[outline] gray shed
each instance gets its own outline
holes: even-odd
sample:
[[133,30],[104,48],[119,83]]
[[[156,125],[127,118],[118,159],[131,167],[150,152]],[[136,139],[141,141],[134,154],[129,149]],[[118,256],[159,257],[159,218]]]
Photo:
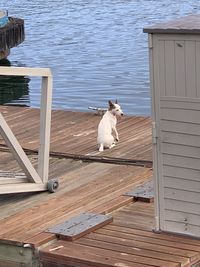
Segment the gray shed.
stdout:
[[193,236],[200,237],[200,15],[192,15],[171,22],[159,24],[144,29],[144,33],[148,33],[149,41],[150,69],[151,91],[152,96],[153,142],[154,178],[155,199],[156,213],[156,230],[185,234]]

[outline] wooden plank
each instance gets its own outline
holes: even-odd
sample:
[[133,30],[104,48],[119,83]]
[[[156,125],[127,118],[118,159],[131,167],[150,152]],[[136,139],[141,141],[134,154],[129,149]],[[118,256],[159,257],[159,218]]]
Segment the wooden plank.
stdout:
[[38,233],[34,236],[33,236],[27,240],[27,243],[25,239],[25,243],[31,244],[33,247],[37,248],[52,241],[57,239],[55,234],[44,232],[39,232],[41,233]]
[[[154,266],[158,266],[163,267],[170,266],[172,267],[179,266],[179,263],[176,263],[168,260],[168,261],[163,260],[155,258],[152,257],[152,255],[147,256],[141,255],[142,256],[130,252],[130,247],[122,246],[122,247],[116,244],[114,244],[98,241],[92,242],[94,241],[90,240],[86,239],[87,240],[80,240],[76,243],[82,244],[88,246],[89,244],[92,249],[98,247],[98,253],[101,255],[111,256],[119,259],[120,260],[127,260],[133,263],[137,263],[149,265]],[[81,245],[80,250],[83,249]],[[132,251],[134,250],[132,247]],[[126,247],[126,252],[125,250]]]
[[[123,259],[124,257],[119,258],[119,255],[116,259],[116,253],[108,255],[107,256],[106,250],[102,250],[99,254],[99,249],[90,247],[86,247],[78,244],[72,243],[70,243],[70,246],[65,246],[65,242],[60,241],[56,243],[56,247],[61,247],[59,249],[51,251],[52,252],[48,251],[54,248],[55,248],[55,245],[48,247],[48,249],[41,250],[39,253],[40,257],[43,261],[47,260],[51,262],[57,262],[59,261],[61,263],[66,262],[70,262],[71,265],[77,266],[82,263],[86,264],[93,266],[100,267],[123,266],[132,267],[134,263],[134,267],[148,267],[153,265],[145,264],[141,264],[136,261],[136,259],[133,263],[133,261]],[[120,254],[119,252],[118,255]]]
[[192,245],[193,247],[191,248],[195,251],[199,251],[200,240],[192,238],[193,237],[188,237],[162,232],[147,231],[134,228],[129,228],[124,225],[123,222],[120,224],[116,224],[115,221],[113,223],[108,225],[103,228],[112,230],[116,232],[126,233],[131,235],[131,234],[139,236],[143,236],[150,239],[151,241],[151,238],[155,238],[159,240],[163,240],[173,242],[175,243],[171,246],[179,246],[179,244]]
[[159,245],[157,244],[147,243],[143,241],[132,240],[128,238],[124,238],[113,236],[107,236],[102,234],[92,233],[89,236],[90,239],[117,244],[130,247],[137,249],[145,249],[150,251],[154,251],[158,253],[167,253],[170,259],[170,255],[175,255],[183,257],[187,257],[190,258],[191,261],[196,260],[199,256],[198,252],[191,251],[191,250],[176,248],[171,247],[167,247],[167,251],[166,248],[166,246]]
[[102,228],[104,229],[99,229],[95,232],[104,235],[117,237],[122,238],[124,238],[132,240],[141,241],[146,243],[162,245],[167,247],[171,247],[181,249],[192,251],[200,252],[200,250],[199,246],[192,245],[186,244],[182,244],[176,243],[172,241],[168,240],[161,240],[156,238],[156,233],[154,233],[154,236],[150,237],[152,238],[146,236],[145,233],[143,236],[134,234],[130,232],[128,233],[106,229]]
[[123,212],[118,211],[120,212],[117,214],[115,214],[115,223],[120,224],[121,224],[123,220],[125,222],[125,226],[128,227],[133,228],[131,227],[138,229],[150,231],[155,228],[154,223],[154,219],[152,216],[152,215],[143,214],[139,212],[135,212],[134,215],[129,215]]
[[176,266],[180,263],[184,266],[189,263],[189,261],[186,257],[182,257],[174,255],[169,255],[165,253],[158,253],[155,251],[150,251],[146,249],[134,249],[134,247],[113,243],[96,240],[90,239],[89,237],[85,237],[76,241],[76,243],[91,247],[93,247],[102,248],[108,250],[111,254],[112,252],[110,251],[116,251],[126,255],[135,255],[137,259],[138,257],[138,262],[141,263],[152,264],[154,267],[153,263],[157,266],[167,266],[167,264],[171,265],[172,266]]
[[134,200],[129,197],[122,195],[115,198],[109,199],[102,203],[100,203],[93,209],[89,211],[99,213],[105,214],[109,213],[122,207],[134,201]]

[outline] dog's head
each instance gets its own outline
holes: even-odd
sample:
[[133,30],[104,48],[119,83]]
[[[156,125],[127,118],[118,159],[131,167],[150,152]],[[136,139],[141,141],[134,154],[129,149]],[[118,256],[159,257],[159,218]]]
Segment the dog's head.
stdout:
[[115,116],[123,116],[123,112],[120,106],[117,101],[117,99],[114,104],[113,102],[109,100],[108,102],[109,106],[109,111]]

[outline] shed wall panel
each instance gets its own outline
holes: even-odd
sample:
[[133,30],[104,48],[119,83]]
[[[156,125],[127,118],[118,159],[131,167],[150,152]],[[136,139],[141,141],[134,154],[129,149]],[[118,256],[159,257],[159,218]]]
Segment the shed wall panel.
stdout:
[[173,166],[183,167],[183,168],[187,166],[187,168],[198,170],[200,170],[200,161],[199,159],[186,157],[170,155],[168,154],[163,154],[163,159],[164,165],[168,165]]
[[175,67],[174,48],[174,41],[165,41],[165,63],[164,61],[165,66],[161,66],[160,65],[161,69],[165,70],[165,77],[166,91],[166,96],[174,96],[176,95],[175,78]]
[[181,40],[175,35],[173,39],[171,38],[166,38],[164,41],[162,37],[159,40],[159,62],[160,84],[160,88],[161,96],[177,96],[192,97],[196,97],[200,96],[200,64],[198,60],[200,58],[200,54],[199,50],[200,44],[199,39],[198,41],[189,39],[190,40]]
[[[181,180],[181,181],[185,179],[196,181],[200,182],[200,178],[199,180],[200,174],[200,170],[195,170],[187,168],[187,166],[183,167],[185,168],[181,167],[164,165],[163,168],[163,176],[173,177],[174,179],[176,178],[180,178]],[[174,185],[175,187],[175,182]]]
[[169,97],[161,97],[160,107],[163,108],[181,109],[188,110],[200,110],[200,99],[198,98],[189,98],[189,99],[185,97],[171,97],[167,96]]
[[196,69],[197,73],[196,74],[196,79],[197,93],[197,97],[200,98],[200,42],[196,42],[196,54],[195,52],[196,62],[195,60],[196,64]]
[[164,143],[162,145],[162,153],[177,156],[182,156],[192,158],[200,159],[200,147],[195,147],[183,145],[176,144]]
[[167,231],[171,232],[173,228],[174,233],[175,232],[176,232],[189,235],[195,236],[199,236],[200,234],[200,227],[192,225],[179,222],[165,221],[165,231]]
[[176,133],[188,134],[196,136],[200,136],[200,126],[199,124],[195,124],[186,122],[181,122],[173,121],[173,118],[169,119],[171,120],[161,120],[160,125],[161,132],[162,131],[166,132],[168,131],[172,129],[173,129],[173,132]]
[[179,109],[171,108],[161,108],[161,115],[162,119],[169,120],[171,120],[179,122],[186,122],[200,124],[200,111],[198,110]]
[[200,97],[200,67],[200,36],[193,35],[169,34],[153,34],[153,48],[152,53],[154,76],[152,87],[154,99],[153,100],[155,114],[156,136],[157,137],[155,159],[154,163],[157,163],[157,175],[155,179],[159,186],[156,188],[158,191],[158,203],[156,203],[157,210],[159,214],[159,222],[161,230],[200,236]]
[[166,76],[165,78],[166,74],[165,61],[165,43],[164,41],[160,41],[159,50],[159,56],[160,68],[158,69],[159,73],[159,78],[160,84],[163,86],[160,86],[160,92],[161,96],[166,96],[166,85],[165,80],[166,82]]
[[167,221],[176,222],[186,223],[191,225],[198,226],[199,228],[199,224],[200,216],[195,214],[190,214],[182,212],[167,210],[166,211],[166,215]]
[[192,135],[180,133],[168,132],[163,132],[165,131],[161,132],[161,138],[162,142],[178,144],[187,145],[189,146],[200,147],[200,139],[198,135]]
[[184,212],[184,213],[200,215],[200,205],[196,203],[193,203],[185,201],[184,202],[180,200],[169,199],[165,199],[165,210],[170,210],[178,212]]
[[[197,97],[196,78],[197,70],[196,72],[195,46],[196,42],[194,41],[185,41],[185,67],[186,71],[185,75],[186,91],[186,96],[189,97]],[[184,76],[181,78],[184,79]]]
[[164,186],[170,188],[178,189],[179,190],[185,190],[186,188],[189,195],[190,191],[192,192],[195,192],[200,193],[200,181],[195,181],[192,176],[188,176],[188,179],[178,178],[168,176],[164,176]]
[[186,72],[185,65],[185,51],[184,47],[185,45],[185,41],[179,41],[175,43],[175,55],[174,53],[175,59],[175,75],[176,91],[176,95],[179,96],[185,96],[186,94],[186,85],[184,77],[185,77],[185,70]]
[[[184,202],[186,201],[191,203],[195,203],[199,204],[200,203],[200,199],[199,192],[193,192],[186,189],[185,190],[181,189],[177,189],[165,187],[167,186],[165,185],[164,193],[164,197],[168,199],[170,199],[179,200]],[[171,186],[172,187],[174,187],[173,182]]]

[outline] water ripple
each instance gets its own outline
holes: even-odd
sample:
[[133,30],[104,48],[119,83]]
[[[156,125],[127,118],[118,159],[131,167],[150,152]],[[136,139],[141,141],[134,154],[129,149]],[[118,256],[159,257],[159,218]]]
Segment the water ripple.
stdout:
[[[197,13],[200,7],[199,1],[157,0],[64,0],[58,1],[54,0],[48,1],[2,0],[1,9],[8,9],[10,16],[25,18],[26,38],[25,42],[18,47],[13,49],[10,58],[11,65],[35,67],[51,67],[54,77],[53,108],[60,109],[80,110],[84,111],[88,110],[88,106],[106,107],[108,99],[118,99],[126,114],[150,114],[149,80],[147,35],[141,30],[148,25],[193,13]],[[31,79],[29,86],[29,106],[39,107],[40,80]]]

